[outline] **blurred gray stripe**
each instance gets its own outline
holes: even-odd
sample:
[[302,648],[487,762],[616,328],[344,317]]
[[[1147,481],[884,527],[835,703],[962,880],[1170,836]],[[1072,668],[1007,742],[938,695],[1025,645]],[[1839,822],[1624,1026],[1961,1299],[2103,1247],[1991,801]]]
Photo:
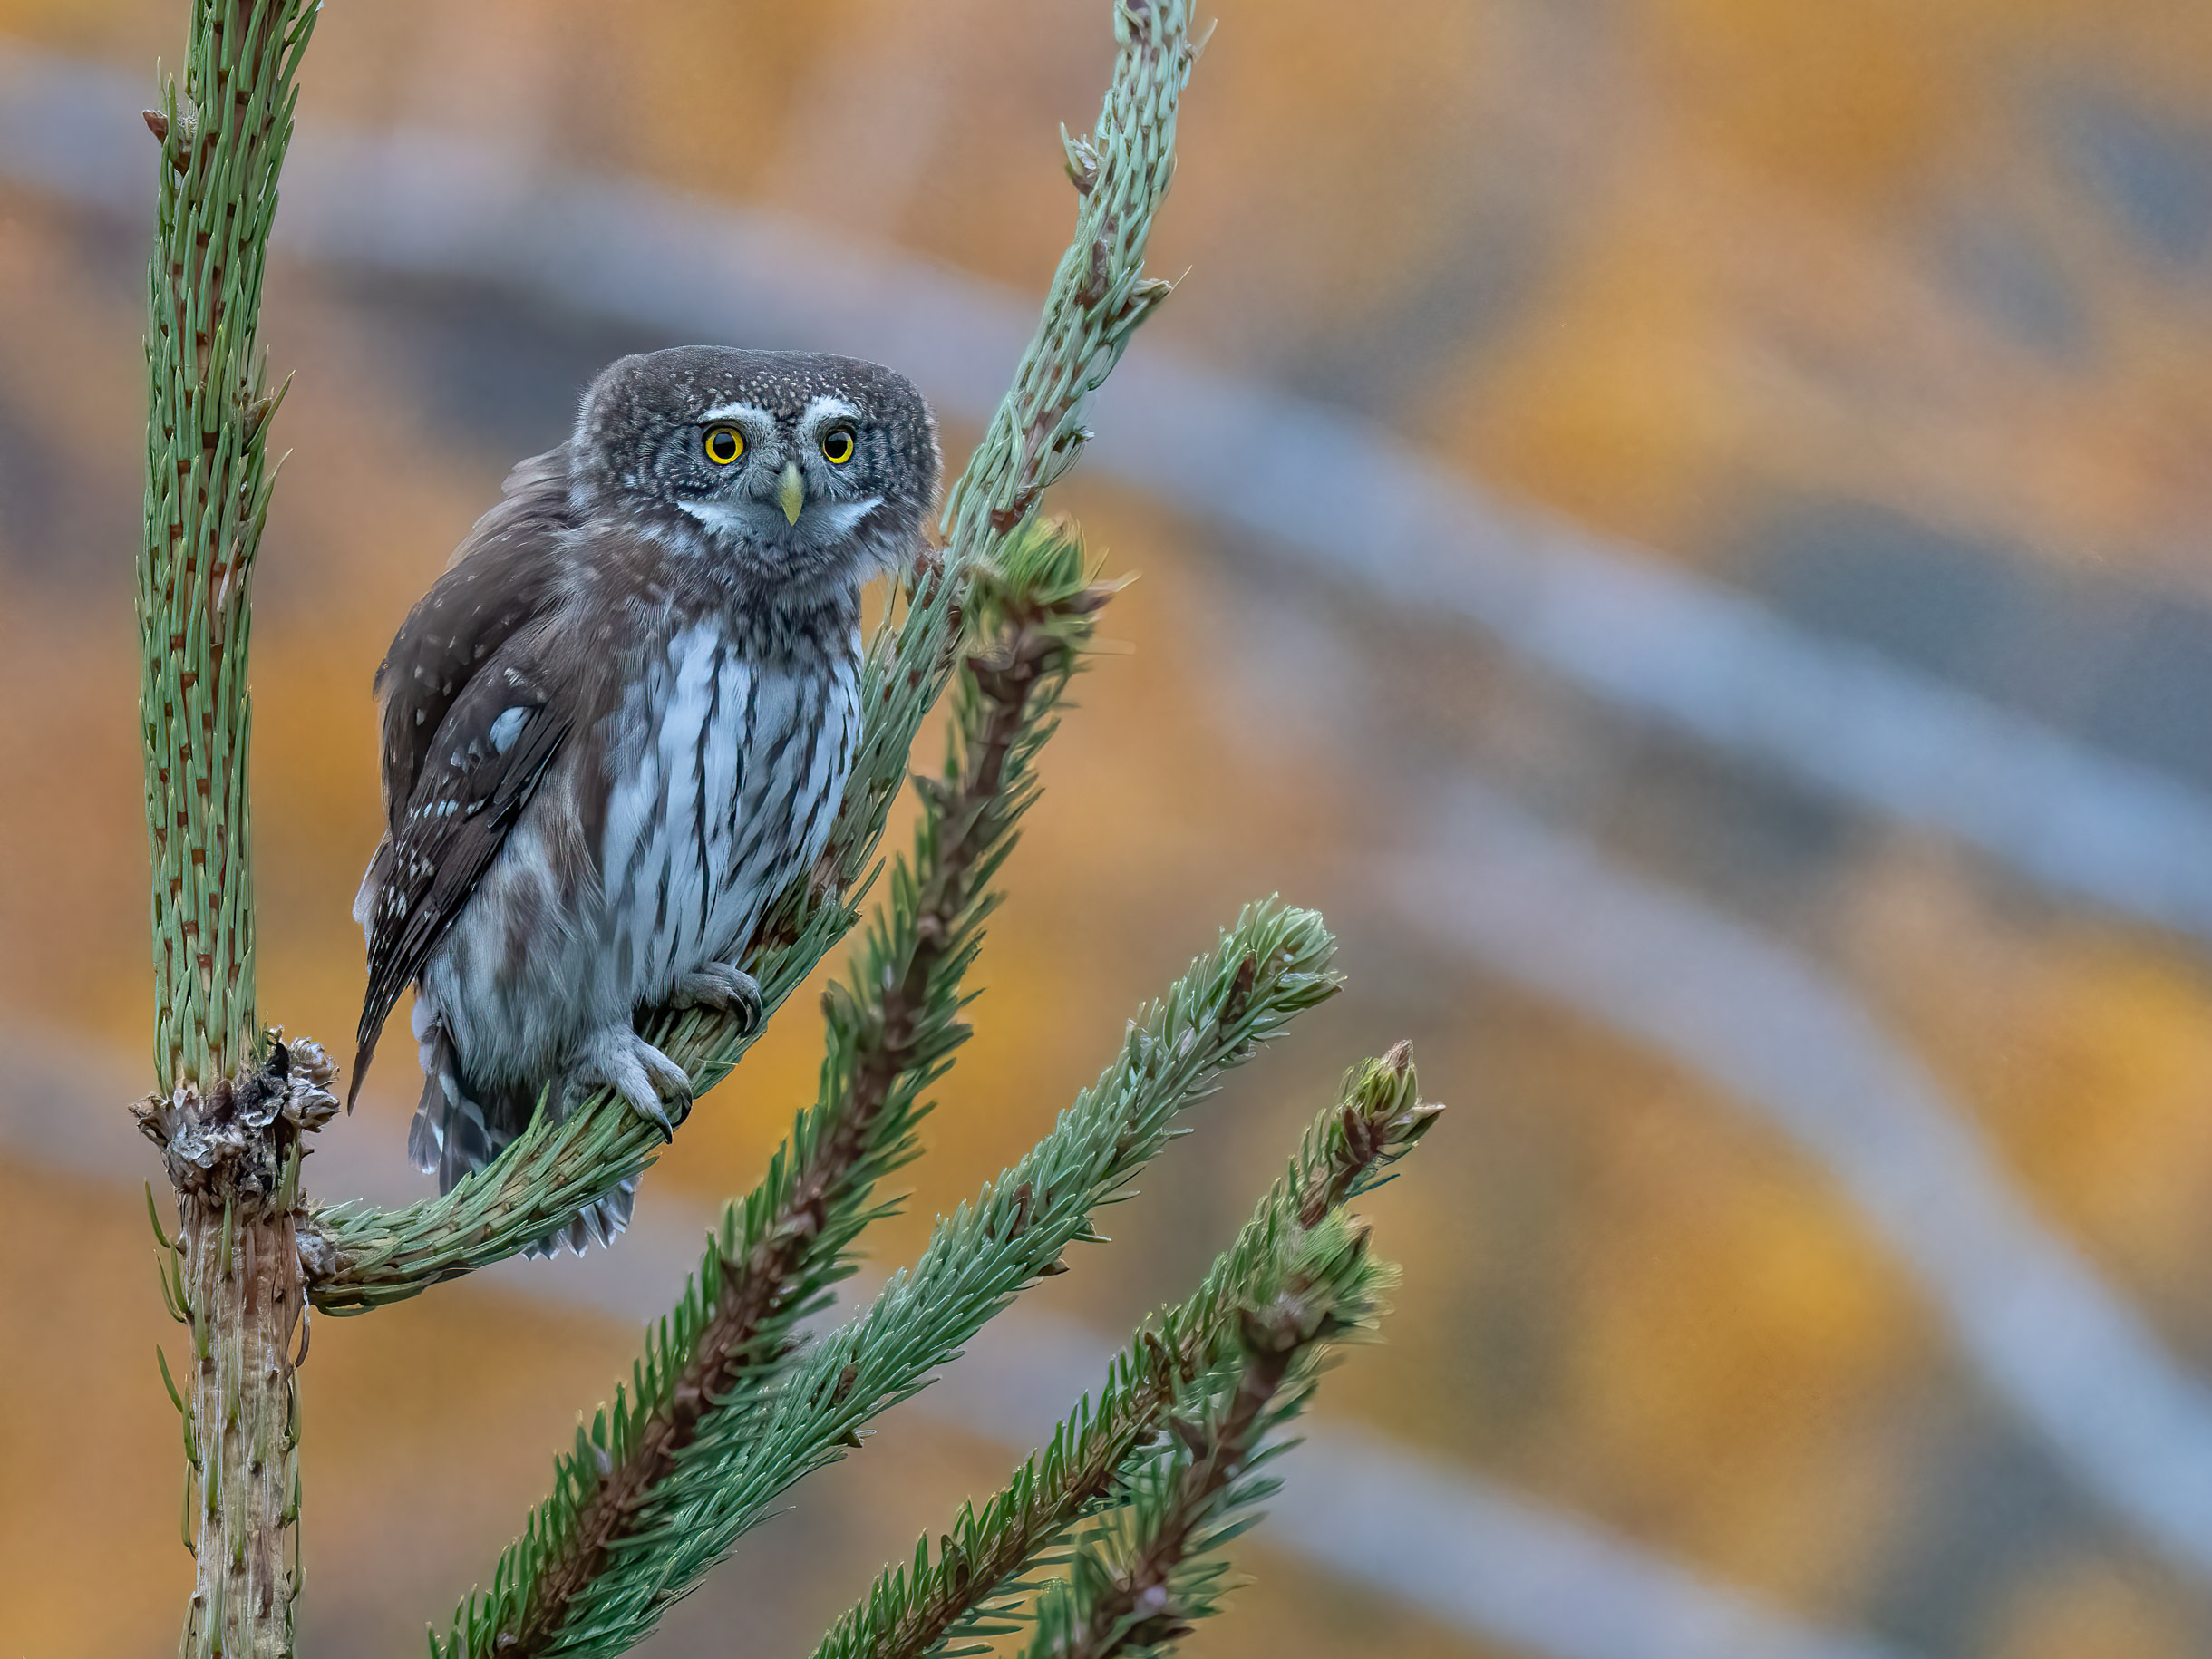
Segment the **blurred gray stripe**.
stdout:
[[2186,1572],[2212,1579],[2212,1394],[2165,1351],[2152,1330],[2018,1195],[1983,1140],[1922,1066],[1885,1034],[1849,991],[1803,953],[1623,868],[1589,843],[1544,824],[1488,789],[1463,781],[1435,817],[1446,828],[1423,856],[1393,865],[1383,883],[1402,921],[1499,976],[1562,1000],[1663,1050],[1784,1128],[1831,1174],[1917,1278],[1986,1384],[2051,1446],[2079,1481]]
[[[1470,1475],[1440,1472],[1437,1460],[1354,1428],[1323,1426],[1283,1465],[1288,1493],[1272,1505],[1265,1541],[1480,1639],[1509,1641],[1544,1659],[1909,1659],[1897,1651],[1818,1629],[1595,1528]],[[108,1051],[0,1031],[0,1153],[103,1182],[155,1175],[156,1154],[133,1130],[123,1106],[144,1091],[131,1068]],[[906,1407],[1015,1449],[1041,1443],[1080,1395],[1099,1386],[1114,1349],[1102,1335],[1019,1305],[989,1325],[943,1378]],[[665,1313],[698,1258],[711,1214],[651,1192],[649,1180],[635,1225],[613,1248],[559,1261],[508,1261],[479,1277],[502,1290],[641,1324]],[[405,1169],[398,1140],[371,1143],[372,1121],[341,1118],[319,1137],[306,1174],[312,1190],[401,1204],[423,1195],[426,1180]],[[873,1279],[846,1288],[847,1302],[871,1293]]]
[[1519,1497],[1501,1486],[1462,1480],[1357,1429],[1315,1432],[1285,1463],[1288,1500],[1270,1512],[1266,1536],[1409,1601],[1440,1619],[1557,1659],[1881,1659],[1897,1652],[1857,1636],[1810,1630],[1744,1596],[1720,1594],[1666,1558]]
[[[2212,800],[2169,777],[2122,761],[1868,652],[1808,635],[1748,598],[1545,517],[1506,510],[1460,474],[1413,453],[1400,436],[1336,409],[1189,367],[1140,343],[1106,389],[1092,462],[1198,518],[1256,537],[1261,553],[1395,606],[1463,622],[1607,703],[1911,824],[1961,838],[2035,883],[2212,941]],[[645,182],[548,170],[531,157],[418,131],[354,132],[319,121],[304,112],[276,235],[295,252],[392,272],[484,279],[672,335],[843,349],[899,364],[945,412],[978,423],[991,413],[1032,325],[1033,304],[936,264],[839,240],[791,218],[680,196]],[[0,45],[0,178],[129,213],[148,210],[155,155],[135,112],[153,100],[152,81],[19,45]]]

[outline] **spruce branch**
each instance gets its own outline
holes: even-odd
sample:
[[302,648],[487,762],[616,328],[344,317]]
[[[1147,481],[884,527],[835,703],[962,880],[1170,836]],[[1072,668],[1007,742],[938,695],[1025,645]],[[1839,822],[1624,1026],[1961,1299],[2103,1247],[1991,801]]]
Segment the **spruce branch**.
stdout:
[[1080,1521],[1122,1489],[1156,1435],[1177,1394],[1236,1355],[1241,1314],[1268,1299],[1267,1276],[1306,1232],[1331,1224],[1351,1201],[1388,1179],[1384,1172],[1415,1145],[1443,1109],[1420,1101],[1409,1048],[1402,1044],[1347,1075],[1341,1095],[1311,1126],[1286,1173],[1267,1193],[1195,1295],[1144,1326],[1112,1363],[1094,1407],[1089,1398],[982,1508],[965,1505],[933,1552],[928,1536],[918,1541],[911,1566],[888,1567],[818,1647],[815,1659],[911,1659],[979,1649],[947,1645],[1010,1632],[1002,1615]]
[[[1253,907],[1165,994],[1130,1024],[1119,1055],[1030,1153],[939,1225],[915,1266],[897,1273],[868,1308],[771,1374],[751,1373],[709,1414],[647,1500],[637,1526],[579,1598],[548,1653],[608,1656],[627,1650],[797,1480],[840,1458],[871,1418],[925,1387],[933,1373],[1030,1283],[1056,1270],[1068,1243],[1096,1238],[1091,1220],[1172,1137],[1177,1115],[1213,1090],[1220,1073],[1280,1033],[1295,1015],[1334,994],[1333,941],[1316,915],[1268,903]],[[441,1654],[490,1653],[497,1633],[468,1615]]]
[[1303,1234],[1280,1261],[1276,1284],[1265,1296],[1239,1308],[1237,1320],[1237,1363],[1225,1377],[1209,1373],[1178,1392],[1160,1445],[1124,1482],[1119,1507],[1095,1518],[1075,1548],[1069,1577],[1048,1584],[1037,1601],[1027,1659],[1149,1659],[1168,1653],[1202,1619],[1218,1612],[1228,1583],[1225,1547],[1260,1518],[1258,1506],[1279,1489],[1279,1481],[1258,1471],[1284,1444],[1267,1442],[1306,1405],[1330,1349],[1373,1328],[1380,1295],[1395,1275],[1369,1252],[1365,1227],[1338,1212]]
[[923,1091],[941,1076],[965,1037],[963,982],[998,897],[989,885],[1014,843],[1020,819],[1038,795],[1033,770],[1110,588],[1091,581],[1072,533],[1032,525],[976,571],[973,623],[980,643],[960,680],[943,777],[925,789],[913,849],[890,871],[888,909],[869,933],[846,983],[826,999],[830,1037],[819,1095],[743,1206],[731,1205],[681,1303],[650,1337],[633,1380],[557,1465],[555,1491],[501,1557],[489,1597],[473,1596],[456,1615],[454,1630],[490,1632],[488,1652],[519,1659],[548,1651],[574,1604],[639,1523],[647,1499],[707,1419],[742,1391],[752,1395],[794,1344],[792,1327],[849,1268],[850,1244],[885,1209],[870,1206],[877,1180],[913,1157]]
[[[1071,174],[1079,196],[1076,232],[1051,283],[1038,328],[985,436],[946,499],[943,555],[923,557],[903,577],[899,621],[872,640],[863,676],[861,740],[828,850],[812,876],[797,881],[772,909],[745,965],[762,986],[764,1015],[772,1014],[853,925],[918,727],[952,675],[969,578],[981,559],[1032,517],[1042,491],[1072,466],[1090,434],[1082,417],[1137,328],[1169,289],[1142,271],[1150,225],[1171,179],[1178,102],[1195,56],[1184,0],[1112,0],[1118,54],[1097,127],[1089,140],[1070,141]],[[653,1159],[658,1134],[620,1101],[603,1092],[556,1121],[545,1110],[497,1161],[439,1197],[392,1210],[352,1203],[317,1211],[300,1234],[313,1305],[342,1314],[385,1305],[504,1258],[556,1229]],[[689,1074],[699,1095],[727,1075],[752,1041],[728,1015],[665,1011],[643,1022],[643,1033]]]

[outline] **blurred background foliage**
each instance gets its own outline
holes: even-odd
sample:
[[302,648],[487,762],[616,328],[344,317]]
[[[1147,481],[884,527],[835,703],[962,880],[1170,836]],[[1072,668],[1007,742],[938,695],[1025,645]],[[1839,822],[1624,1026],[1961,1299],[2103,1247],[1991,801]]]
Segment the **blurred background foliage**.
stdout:
[[[1110,570],[1142,573],[1106,619],[1130,653],[1102,660],[1059,741],[979,976],[988,985],[888,1253],[1030,1142],[1111,1047],[1119,1019],[1256,892],[1319,906],[1342,933],[1352,992],[1233,1087],[1078,1270],[1038,1293],[1054,1310],[1111,1330],[1196,1277],[1351,1056],[1410,1035],[1447,1124],[1373,1209],[1407,1277],[1386,1335],[1324,1392],[1322,1419],[1356,1424],[1810,1623],[1931,1659],[2167,1659],[2212,1651],[2208,1586],[2096,1498],[1965,1358],[1943,1312],[1819,1159],[1684,1057],[1482,961],[1389,897],[1392,861],[1451,842],[1455,776],[1473,775],[1651,885],[1814,962],[1926,1069],[2014,1190],[2185,1366],[2212,1373],[2212,965],[2204,938],[2042,890],[1962,846],[1622,713],[1439,616],[1299,574],[1238,533],[1089,467],[1058,492]],[[1150,350],[1370,421],[1389,445],[2038,723],[2189,792],[2212,787],[2212,8],[2183,0],[1411,0],[1375,14],[1311,0],[1220,0],[1150,267],[1189,278],[1145,335]],[[130,594],[141,436],[144,221],[0,170],[0,1641],[54,1659],[166,1644],[188,1569],[176,1538],[176,1431],[147,1346],[164,1334],[130,1154],[104,1179],[43,1151],[69,1114],[120,1114],[142,1067],[149,997]],[[425,128],[528,155],[543,175],[633,176],[717,205],[769,209],[1029,296],[1041,291],[1070,218],[1053,127],[1088,124],[1111,47],[1091,0],[846,0],[788,8],[738,0],[337,0],[306,64],[300,130]],[[265,317],[288,448],[259,568],[255,669],[262,984],[272,1019],[335,1042],[357,1011],[361,942],[347,912],[377,825],[369,676],[393,626],[519,457],[557,441],[596,365],[667,338],[509,283],[381,275],[278,255]],[[316,1334],[306,1393],[306,1650],[335,1656],[400,1651],[489,1564],[544,1485],[549,1452],[634,1351],[635,1324],[487,1282]],[[1011,1449],[910,1413],[744,1548],[646,1650],[662,1656],[791,1653],[957,1497],[996,1484]],[[1263,1583],[1194,1652],[1499,1655],[1546,1651],[1295,1562],[1258,1533],[1244,1555]],[[802,997],[647,1179],[642,1208],[682,1214],[747,1186],[811,1083],[820,1033]],[[0,0],[6,39],[134,77],[181,47],[182,14],[165,0]],[[334,1133],[400,1180],[411,1082],[395,1064]]]

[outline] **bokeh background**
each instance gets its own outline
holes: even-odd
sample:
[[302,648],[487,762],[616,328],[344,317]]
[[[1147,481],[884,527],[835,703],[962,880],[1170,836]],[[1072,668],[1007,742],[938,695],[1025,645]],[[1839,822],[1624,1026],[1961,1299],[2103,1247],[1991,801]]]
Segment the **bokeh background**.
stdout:
[[[1218,0],[1151,268],[1187,277],[1097,412],[1100,442],[1056,500],[1130,587],[1062,738],[985,962],[975,1041],[942,1091],[907,1213],[875,1237],[882,1264],[1029,1142],[1113,1048],[1123,1019],[1249,897],[1277,890],[1331,915],[1351,989],[1215,1101],[1111,1230],[978,1363],[1011,1405],[947,1382],[755,1535],[646,1650],[661,1659],[800,1653],[879,1563],[1002,1477],[1085,1348],[1195,1279],[1349,1062],[1407,1036],[1448,1119],[1371,1211],[1406,1278],[1386,1335],[1328,1382],[1308,1481],[1239,1557],[1257,1581],[1192,1653],[1587,1659],[2181,1659],[2212,1644],[2212,7],[2188,0]],[[1111,52],[1102,0],[335,0],[312,48],[265,320],[288,450],[259,570],[255,656],[261,981],[274,1019],[335,1040],[355,1017],[361,946],[347,910],[377,824],[368,679],[390,632],[518,458],[557,440],[593,369],[617,352],[698,338],[893,353],[939,403],[956,462],[1006,374],[1072,218],[1054,127],[1088,127]],[[123,1102],[146,1086],[146,926],[129,587],[139,505],[142,280],[153,151],[134,120],[184,30],[173,0],[0,0],[0,1647],[48,1659],[163,1647],[185,1588],[175,1421],[152,1364],[162,1318]],[[460,1285],[366,1321],[318,1323],[306,1376],[306,1650],[332,1657],[410,1651],[512,1534],[577,1415],[606,1393],[713,1204],[747,1185],[811,1083],[819,1033],[804,994],[647,1179],[641,1231],[597,1263]],[[403,1054],[318,1159],[334,1186],[405,1194]]]

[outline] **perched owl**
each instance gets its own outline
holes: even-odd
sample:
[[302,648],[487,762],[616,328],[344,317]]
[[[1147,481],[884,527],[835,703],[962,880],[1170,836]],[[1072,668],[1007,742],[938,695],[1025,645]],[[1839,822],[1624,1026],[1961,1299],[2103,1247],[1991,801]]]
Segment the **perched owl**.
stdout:
[[[917,549],[940,471],[934,421],[914,386],[886,368],[849,358],[692,346],[622,358],[597,376],[567,442],[521,464],[398,633],[378,672],[386,826],[354,909],[367,936],[368,977],[352,1089],[357,1094],[384,1021],[411,980],[425,1085],[410,1135],[410,1154],[446,1188],[491,1159],[527,1126],[544,1084],[555,1111],[603,1084],[665,1130],[691,1101],[687,1076],[635,1030],[635,1014],[661,1005],[712,1005],[758,1020],[759,988],[737,964],[767,904],[822,851],[858,742],[860,584]],[[548,1244],[605,1241],[626,1222],[633,1195],[626,1186]]]

